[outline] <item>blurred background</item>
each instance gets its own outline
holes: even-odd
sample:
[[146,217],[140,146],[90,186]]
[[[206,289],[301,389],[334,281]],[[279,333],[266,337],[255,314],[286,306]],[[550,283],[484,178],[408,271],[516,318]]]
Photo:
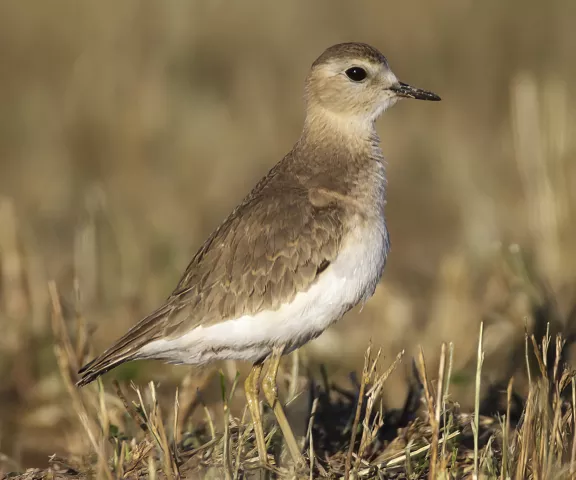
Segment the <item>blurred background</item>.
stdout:
[[[393,245],[384,279],[372,299],[300,352],[301,372],[316,375],[320,363],[346,386],[348,372],[359,372],[369,340],[389,361],[405,348],[404,366],[389,379],[384,398],[387,407],[402,407],[411,381],[411,359],[422,345],[430,371],[435,372],[441,342],[454,342],[454,398],[465,408],[471,404],[479,324],[485,321],[485,385],[499,385],[515,374],[517,391],[522,394],[524,332],[561,332],[570,340],[574,332],[576,293],[576,68],[575,1],[438,0],[423,2],[210,2],[131,0],[120,2],[61,0],[42,2],[8,0],[0,2],[0,387],[0,452],[20,467],[45,466],[49,453],[88,452],[54,358],[48,281],[56,282],[66,314],[80,310],[96,354],[169,295],[198,246],[263,175],[288,151],[299,136],[303,120],[303,81],[311,63],[327,46],[345,41],[364,41],[382,50],[399,79],[440,94],[442,103],[400,102],[377,124],[389,164],[388,220]],[[142,383],[157,379],[169,394],[190,369],[135,363],[108,376]],[[189,385],[209,389],[209,374]],[[224,365],[229,376],[246,365]]]

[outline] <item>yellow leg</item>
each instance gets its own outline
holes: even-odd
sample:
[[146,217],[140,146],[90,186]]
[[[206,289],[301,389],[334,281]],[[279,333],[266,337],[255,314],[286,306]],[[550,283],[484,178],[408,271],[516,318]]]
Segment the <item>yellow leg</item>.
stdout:
[[267,464],[267,455],[266,446],[259,403],[259,382],[263,364],[261,362],[254,364],[245,382],[245,393],[252,420],[257,447],[258,451],[259,459],[262,464]]
[[290,454],[296,465],[304,465],[304,460],[301,454],[300,449],[280,403],[278,399],[278,393],[276,381],[280,361],[284,348],[275,347],[270,357],[268,369],[262,383],[262,388],[268,402],[273,409],[275,415],[282,432]]

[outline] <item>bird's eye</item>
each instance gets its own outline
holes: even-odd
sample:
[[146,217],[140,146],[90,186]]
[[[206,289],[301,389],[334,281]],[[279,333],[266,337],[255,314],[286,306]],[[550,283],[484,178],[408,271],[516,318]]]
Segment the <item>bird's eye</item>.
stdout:
[[359,82],[363,80],[367,77],[367,73],[363,68],[357,67],[348,68],[345,72],[348,77],[349,78],[354,81]]

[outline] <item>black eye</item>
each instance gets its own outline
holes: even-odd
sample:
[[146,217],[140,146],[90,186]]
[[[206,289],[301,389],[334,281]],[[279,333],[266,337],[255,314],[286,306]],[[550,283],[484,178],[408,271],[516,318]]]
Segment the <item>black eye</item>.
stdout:
[[357,67],[348,68],[345,72],[348,77],[352,80],[356,82],[359,82],[363,80],[367,77],[367,73],[366,72],[363,68]]

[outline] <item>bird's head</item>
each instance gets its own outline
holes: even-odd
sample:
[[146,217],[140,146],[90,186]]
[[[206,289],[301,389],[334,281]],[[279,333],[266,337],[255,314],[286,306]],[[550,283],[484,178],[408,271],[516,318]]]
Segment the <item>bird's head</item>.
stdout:
[[385,57],[375,48],[363,43],[343,43],[328,48],[313,64],[306,81],[306,94],[309,116],[324,114],[339,117],[347,122],[373,123],[385,110],[402,98],[412,98],[422,100],[439,101],[440,97],[433,93],[400,82],[391,70]]

